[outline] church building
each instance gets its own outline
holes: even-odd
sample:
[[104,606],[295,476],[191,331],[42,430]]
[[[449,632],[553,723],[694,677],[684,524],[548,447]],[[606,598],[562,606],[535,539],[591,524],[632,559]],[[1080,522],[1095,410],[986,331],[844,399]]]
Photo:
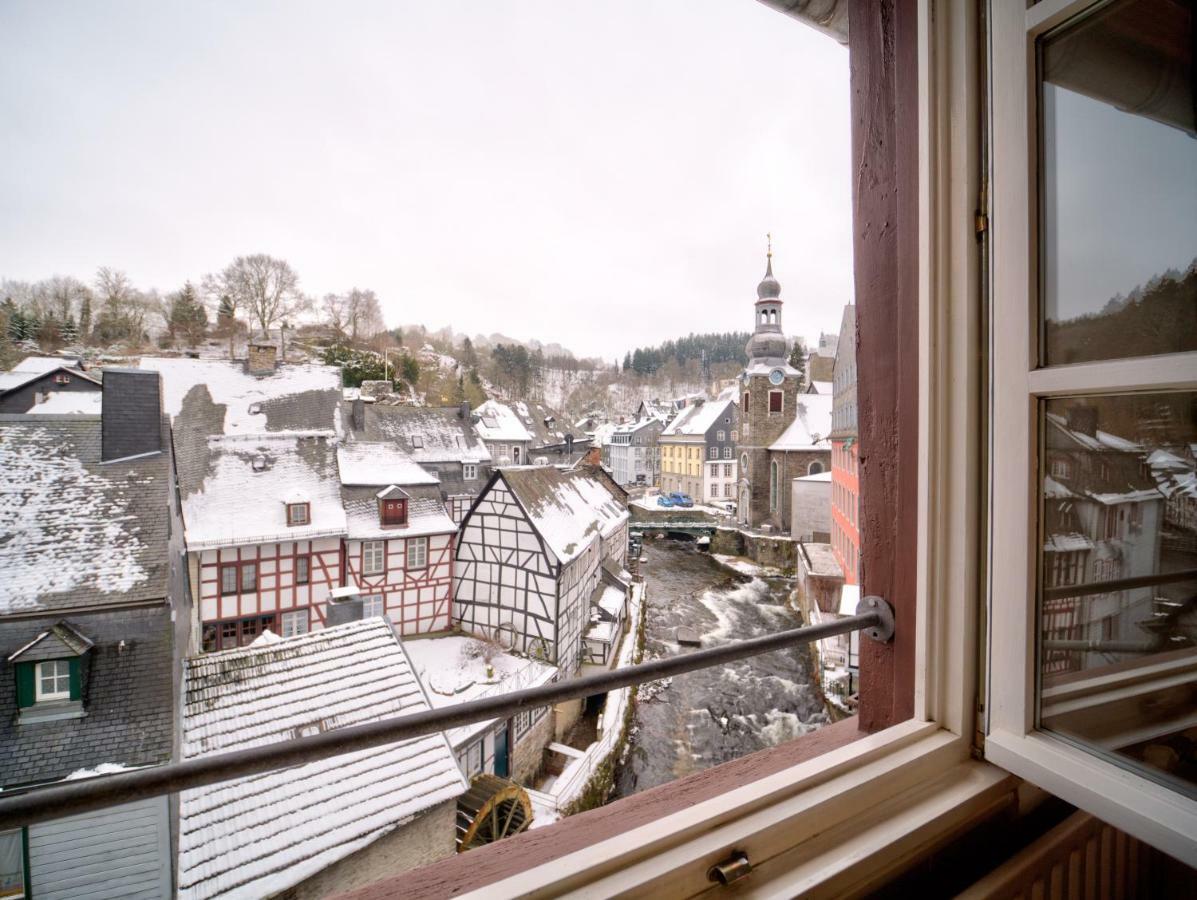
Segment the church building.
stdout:
[[802,374],[788,363],[788,343],[781,326],[782,301],[780,285],[772,273],[772,253],[769,249],[765,276],[757,288],[754,332],[746,347],[748,363],[740,378],[740,475],[737,515],[739,523],[755,528],[766,526],[780,533],[789,530],[792,478],[828,471],[830,464],[831,397],[802,392]]

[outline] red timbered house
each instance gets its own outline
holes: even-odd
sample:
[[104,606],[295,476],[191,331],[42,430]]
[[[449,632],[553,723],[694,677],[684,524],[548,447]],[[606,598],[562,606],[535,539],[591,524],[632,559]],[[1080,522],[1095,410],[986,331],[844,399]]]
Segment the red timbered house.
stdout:
[[344,584],[358,587],[363,600],[364,616],[385,615],[403,636],[449,630],[451,617],[456,524],[448,515],[441,501],[439,479],[390,442],[356,442],[338,448],[341,492],[347,523],[347,535],[344,545]]
[[201,490],[184,498],[185,532],[201,622],[201,650],[211,651],[246,645],[268,629],[285,638],[323,627],[328,594],[343,583],[342,539],[346,532],[346,519],[336,481],[334,449],[326,437],[260,436],[249,438],[223,438],[210,441],[209,471]]

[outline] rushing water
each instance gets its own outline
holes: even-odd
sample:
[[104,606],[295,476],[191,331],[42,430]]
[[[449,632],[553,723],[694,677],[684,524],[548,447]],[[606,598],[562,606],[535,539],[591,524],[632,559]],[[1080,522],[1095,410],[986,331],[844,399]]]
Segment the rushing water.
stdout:
[[[629,756],[617,779],[616,795],[624,796],[785,741],[828,722],[813,678],[809,647],[800,646],[642,686]],[[641,570],[648,587],[645,659],[672,655],[682,651],[675,639],[675,627],[688,624],[700,634],[704,648],[802,625],[799,614],[787,605],[790,580],[751,578],[731,572],[690,544],[662,540],[645,542]]]

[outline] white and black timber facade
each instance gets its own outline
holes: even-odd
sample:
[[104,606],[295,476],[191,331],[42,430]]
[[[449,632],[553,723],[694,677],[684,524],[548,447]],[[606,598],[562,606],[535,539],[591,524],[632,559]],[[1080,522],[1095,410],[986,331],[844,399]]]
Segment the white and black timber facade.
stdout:
[[601,480],[584,471],[564,471],[548,466],[496,470],[462,524],[458,541],[455,577],[454,624],[467,632],[494,637],[506,647],[556,665],[568,676],[576,673],[582,660],[582,636],[590,621],[590,599],[600,580],[604,559],[623,567],[627,550],[628,516],[625,504]]

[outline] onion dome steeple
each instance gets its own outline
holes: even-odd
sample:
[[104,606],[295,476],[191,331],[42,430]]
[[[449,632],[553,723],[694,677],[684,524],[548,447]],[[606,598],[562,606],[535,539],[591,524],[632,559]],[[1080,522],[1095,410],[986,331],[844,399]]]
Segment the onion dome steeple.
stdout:
[[771,235],[768,236],[767,266],[765,276],[757,287],[757,300],[755,304],[755,325],[754,332],[746,347],[746,352],[751,364],[757,362],[772,364],[784,364],[787,352],[787,343],[781,328],[781,312],[780,285],[772,273]]
[[771,234],[767,236],[768,245],[767,254],[767,269],[764,277],[757,287],[757,295],[759,300],[775,299],[779,297],[781,289],[779,283],[773,275],[772,268]]

